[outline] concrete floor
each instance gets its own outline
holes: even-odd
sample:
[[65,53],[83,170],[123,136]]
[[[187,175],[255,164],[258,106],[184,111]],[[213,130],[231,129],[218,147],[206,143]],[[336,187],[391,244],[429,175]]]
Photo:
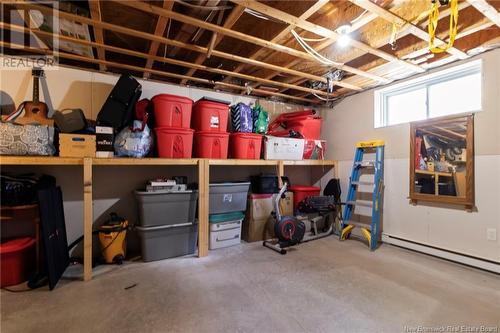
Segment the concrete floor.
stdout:
[[[210,252],[207,258],[179,258],[150,263],[130,263],[120,267],[104,266],[95,279],[87,283],[64,279],[53,292],[42,290],[20,293],[1,292],[1,332],[186,332],[409,332],[419,326],[437,327],[462,325],[471,326],[494,326],[497,333],[500,322],[500,276],[386,245],[372,254],[362,243],[352,240],[341,243],[332,237],[304,244],[284,257],[262,247],[258,242]],[[123,289],[134,284],[138,284],[130,289]]]

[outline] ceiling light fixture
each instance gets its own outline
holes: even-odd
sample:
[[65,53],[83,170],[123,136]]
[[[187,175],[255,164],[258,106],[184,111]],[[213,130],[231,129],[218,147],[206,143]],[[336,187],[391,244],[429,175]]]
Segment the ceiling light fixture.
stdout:
[[343,47],[347,46],[350,42],[350,37],[349,35],[352,29],[352,27],[350,23],[345,23],[347,24],[343,24],[336,29],[337,33],[340,35],[337,41],[339,45],[339,46]]

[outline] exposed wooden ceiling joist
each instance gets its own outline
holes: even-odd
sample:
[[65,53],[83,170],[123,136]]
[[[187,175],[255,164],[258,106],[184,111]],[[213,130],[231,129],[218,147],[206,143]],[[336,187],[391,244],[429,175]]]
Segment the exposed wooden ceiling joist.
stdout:
[[[351,33],[357,31],[377,18],[379,16],[373,13],[368,13],[367,15],[363,15],[363,17],[352,24],[351,29]],[[336,42],[338,40],[335,38],[329,38],[322,42],[314,48],[317,52],[322,51]],[[302,60],[296,59],[283,67],[291,68],[299,64]],[[273,72],[263,78],[271,79],[280,73],[278,72]],[[297,80],[293,80],[295,84],[301,84],[307,80],[304,79]],[[383,83],[388,83],[391,81],[388,79]],[[264,61],[268,61],[268,57],[262,60]],[[286,90],[280,90],[281,92]]]
[[[98,26],[104,29],[137,37],[152,41],[158,41],[165,44],[205,54],[209,51],[207,48],[177,41],[145,32],[136,30],[121,26],[99,21],[84,17],[64,12],[59,12],[60,17],[94,26]],[[222,58],[234,61],[246,63],[252,65],[276,71],[280,71],[292,75],[326,83],[328,81],[323,77],[295,70],[289,69],[279,66],[247,58],[224,52],[213,50],[213,55]],[[47,7],[43,6],[25,3],[17,3],[16,6],[35,9],[44,12],[51,13],[51,9]],[[337,85],[353,90],[360,90],[360,88],[350,84],[345,84],[342,82],[338,82]]]
[[[103,60],[96,59],[64,52],[58,52],[57,56],[61,58],[98,64],[102,64],[111,67],[119,68],[131,71],[144,72],[146,68],[142,67],[124,64]],[[214,86],[217,85],[238,90],[247,90],[245,86],[213,81],[205,79],[192,77],[186,77],[185,75],[172,73],[153,69],[147,69],[151,74],[178,79],[186,79]],[[303,102],[317,104],[319,101],[312,101],[309,99],[267,91],[262,89],[254,89],[253,91],[256,93],[268,96],[276,96],[282,98],[296,100]],[[53,54],[51,50],[37,48],[27,47],[23,45],[8,43],[0,41],[0,47],[12,47],[23,48],[23,50],[40,54]]]
[[[412,23],[407,21],[395,14],[390,11],[383,8],[373,2],[365,0],[349,0],[358,6],[378,15],[382,18],[396,25],[400,29],[404,27],[411,33],[419,38],[423,40],[428,41],[430,37],[428,33],[419,27]],[[453,47],[452,47],[447,50],[447,52],[461,59],[465,59],[469,56],[464,52]],[[439,38],[435,38],[436,46],[439,46],[445,44],[445,42]]]
[[500,13],[491,5],[485,0],[465,0],[469,3],[485,16],[495,24],[499,27],[500,27]]
[[[22,26],[13,25],[0,22],[0,28],[8,30],[22,32],[29,31],[40,36],[54,37],[67,42],[75,43],[93,47],[100,47],[111,52],[147,59],[151,59],[155,61],[163,62],[188,68],[192,68],[218,74],[228,75],[232,72],[222,69],[209,67],[204,65],[191,63],[184,61],[158,56],[122,48],[84,40],[67,36],[60,35],[36,29],[29,29]],[[269,85],[313,93],[321,95],[327,95],[327,93],[322,91],[286,83],[258,78],[249,75],[238,73],[234,76],[236,76],[248,81],[260,82]]]
[[[299,16],[302,19],[307,19],[314,14],[330,1],[328,0],[319,0],[313,5],[305,12]],[[292,25],[290,25],[284,29],[273,38],[270,42],[277,43],[281,42],[284,38],[290,34],[290,31],[295,27]],[[252,54],[249,58],[252,59],[256,59],[266,52],[268,50],[261,48]],[[238,73],[247,66],[244,64],[239,64],[233,71],[234,73]],[[227,82],[231,77],[226,77],[222,82]],[[238,7],[245,9],[245,7],[238,5]]]
[[[203,21],[181,14],[171,11],[165,10],[156,6],[136,1],[119,2],[126,6],[144,11],[145,12],[156,14],[168,17],[177,21],[196,26],[209,30],[237,39],[287,54],[310,61],[315,61],[314,57],[305,52],[276,43],[272,42],[246,34]],[[349,66],[343,65],[333,66],[351,73],[367,77],[373,80],[380,81],[387,81],[382,77],[373,75]],[[281,11],[277,10],[280,14],[281,12],[295,19],[289,22],[283,22],[290,24],[294,24],[302,28],[303,22],[310,23],[306,21],[297,21],[298,18]],[[372,51],[375,52],[394,58],[384,52]],[[248,2],[242,2],[241,4],[248,8]],[[327,29],[326,30],[330,31],[329,35],[336,33]],[[410,63],[408,66],[418,67]],[[369,47],[365,44],[360,43],[365,47]],[[118,2],[118,0],[108,0],[111,1]],[[338,85],[342,84],[340,81]]]
[[[305,30],[316,34],[323,37],[332,38],[338,38],[339,34],[334,31],[299,18],[256,1],[244,0],[229,0],[251,9],[289,24],[292,24]],[[395,62],[412,70],[418,73],[420,72],[424,72],[425,70],[414,64],[402,60],[390,54],[375,48],[356,40],[352,39],[351,42],[352,47],[360,49],[366,52],[377,56],[390,62]],[[351,72],[345,68],[349,66],[338,66],[342,69]],[[356,70],[357,73],[353,73],[359,75],[360,70]]]
[[[89,6],[91,18],[100,22],[102,18],[100,4],[100,0],[89,0]],[[95,40],[99,43],[104,44],[103,30],[98,27],[94,27],[93,32],[94,30],[94,34]],[[103,48],[99,47],[97,50],[97,55],[99,60],[105,60],[105,52]],[[105,71],[106,69],[105,65],[99,64],[100,70]]]
[[[228,29],[231,29],[232,27],[237,21],[244,12],[245,8],[241,6],[235,6],[232,10],[225,22],[223,26]],[[197,64],[202,64],[207,58],[207,54],[199,54],[194,63]],[[218,35],[211,46],[213,51],[222,40],[224,35]],[[196,69],[192,68],[194,69],[189,69],[186,75],[189,76],[195,75]],[[186,80],[182,80],[181,85],[188,83]]]
[[[163,36],[165,32],[168,23],[168,19],[162,16],[159,16],[156,25],[155,29],[154,34],[158,36]],[[151,41],[148,54],[152,56],[156,56],[160,45],[159,41]],[[163,0],[163,8],[171,10],[175,2],[168,0]],[[152,68],[154,62],[152,58],[148,58],[146,63],[145,68],[148,69]],[[151,72],[144,72],[144,78],[149,78]],[[98,40],[95,41],[99,42]]]

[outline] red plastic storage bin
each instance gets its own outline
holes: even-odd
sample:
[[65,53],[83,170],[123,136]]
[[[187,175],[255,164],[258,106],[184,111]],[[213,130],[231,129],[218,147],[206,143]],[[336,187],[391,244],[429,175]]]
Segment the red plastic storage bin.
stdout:
[[302,134],[305,139],[314,140],[319,140],[321,135],[321,128],[322,118],[304,117],[296,118],[287,121],[286,125],[288,130],[293,130]]
[[29,274],[33,272],[35,268],[36,255],[35,248],[35,239],[30,237],[25,237],[23,238],[18,238],[3,242],[0,246],[1,277],[0,286],[2,288],[7,286],[16,285],[28,279]]
[[156,127],[167,127],[190,128],[192,108],[193,106],[193,101],[186,97],[167,94],[158,94],[151,99],[153,103]]
[[320,187],[312,186],[307,186],[295,185],[297,186],[292,186],[288,189],[293,192],[293,203],[294,209],[298,208],[299,203],[307,197],[312,196],[319,196],[320,194]]
[[300,133],[304,139],[315,140],[319,140],[321,135],[321,128],[322,118],[316,115],[316,112],[312,110],[303,110],[305,111],[300,111],[282,114],[275,119],[269,126],[269,135],[285,137],[289,137],[289,131],[293,130]]
[[229,107],[227,104],[221,103],[205,100],[200,100],[195,103],[193,108],[192,127],[194,129],[197,131],[220,132],[226,132],[229,114]]
[[204,158],[223,159],[227,159],[228,153],[229,133],[203,132],[196,132],[194,136],[194,153],[195,157]]
[[168,158],[191,158],[192,154],[193,140],[193,136],[194,130],[190,129],[180,128],[162,127],[164,128],[157,128],[155,129],[157,140],[157,145],[158,153],[159,157]]
[[261,154],[262,138],[262,134],[250,133],[232,133],[230,136],[230,155],[232,158],[243,159],[260,159]]

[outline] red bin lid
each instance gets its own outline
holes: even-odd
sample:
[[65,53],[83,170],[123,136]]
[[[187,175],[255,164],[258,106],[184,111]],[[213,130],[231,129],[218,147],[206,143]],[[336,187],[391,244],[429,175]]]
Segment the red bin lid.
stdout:
[[30,247],[31,246],[35,243],[35,239],[31,237],[24,237],[22,238],[18,238],[6,241],[0,244],[0,254],[6,254],[15,252],[19,252]]
[[230,134],[232,135],[230,136],[236,137],[240,137],[253,139],[262,138],[263,136],[262,134],[256,133],[239,132],[235,132]]
[[192,99],[188,98],[189,97],[175,95],[169,94],[157,94],[159,95],[155,95],[152,99],[153,103],[156,100],[161,99],[169,101],[175,101],[179,102],[192,104],[194,103]]

